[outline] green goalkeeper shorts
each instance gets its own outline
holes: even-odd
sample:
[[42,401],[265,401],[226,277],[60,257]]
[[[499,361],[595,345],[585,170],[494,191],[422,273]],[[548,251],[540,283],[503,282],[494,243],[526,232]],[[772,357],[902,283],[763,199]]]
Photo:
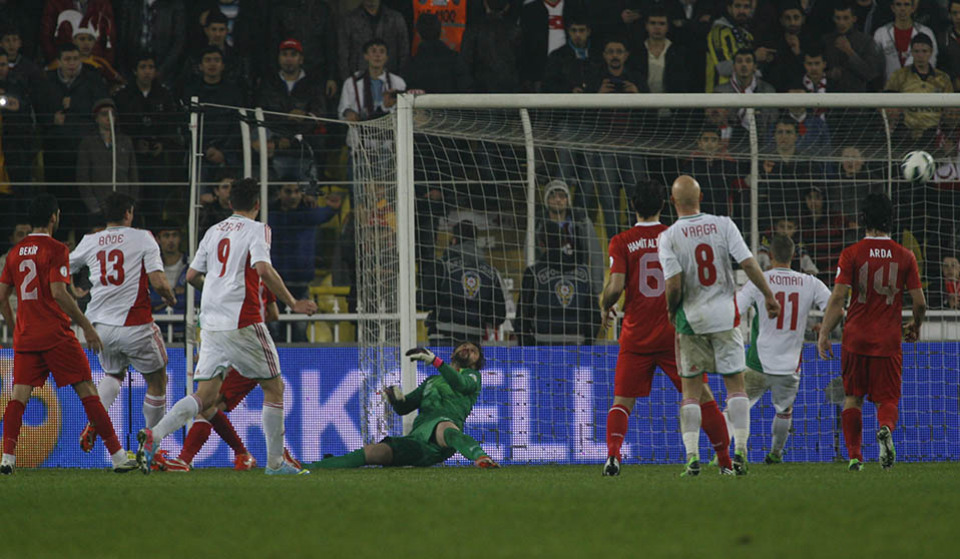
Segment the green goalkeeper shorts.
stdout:
[[426,467],[441,463],[455,454],[455,449],[441,447],[436,443],[434,430],[439,423],[452,420],[444,417],[438,417],[424,422],[413,430],[409,435],[400,437],[385,437],[381,442],[390,446],[393,454],[393,460],[391,466],[405,466]]

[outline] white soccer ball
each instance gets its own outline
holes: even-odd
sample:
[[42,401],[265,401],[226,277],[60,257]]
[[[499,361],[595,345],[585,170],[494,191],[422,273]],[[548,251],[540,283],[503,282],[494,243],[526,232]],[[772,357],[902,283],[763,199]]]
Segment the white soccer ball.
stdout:
[[901,167],[902,176],[905,180],[916,183],[924,183],[929,181],[933,178],[936,167],[935,161],[929,153],[920,150],[907,153],[902,160]]

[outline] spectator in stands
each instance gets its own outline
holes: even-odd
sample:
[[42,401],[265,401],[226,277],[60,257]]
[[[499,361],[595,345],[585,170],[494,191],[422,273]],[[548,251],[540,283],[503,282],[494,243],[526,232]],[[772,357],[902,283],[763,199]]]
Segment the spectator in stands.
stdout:
[[743,183],[739,166],[723,149],[720,131],[710,125],[701,130],[697,139],[697,149],[679,163],[679,172],[674,175],[687,174],[696,177],[700,184],[702,193],[701,208],[704,212],[732,217],[742,229],[749,209],[748,192],[739,186]]
[[842,218],[829,210],[825,202],[823,190],[817,186],[813,186],[805,191],[800,211],[799,227],[800,239],[817,267],[825,277],[830,276],[834,273],[839,256],[844,246],[844,235]]
[[596,41],[603,41],[610,37],[634,37],[638,39],[643,36],[643,6],[646,0],[589,0],[586,5],[590,15],[590,22],[595,34]]
[[100,31],[93,53],[102,57],[112,64],[115,62],[114,51],[117,44],[117,29],[115,24],[113,8],[110,0],[89,0],[85,2],[77,2],[73,0],[46,0],[41,24],[40,43],[42,52],[47,61],[51,62],[59,57],[58,46],[72,42],[77,28],[92,26]]
[[[0,154],[2,161],[0,176],[0,192],[16,196],[16,207],[33,197],[26,192],[27,187],[10,185],[9,182],[24,183],[31,181],[31,173],[35,152],[33,139],[34,135],[33,107],[29,94],[29,86],[21,79],[12,75],[6,51],[0,49],[0,96],[6,99],[0,107]],[[6,186],[2,186],[2,182],[7,182]]]
[[685,62],[689,92],[705,92],[705,57],[701,55],[707,42],[707,36],[715,20],[719,14],[716,3],[709,0],[674,0],[666,2],[668,14],[672,28],[670,36],[679,51],[689,54]]
[[567,40],[566,44],[550,53],[547,58],[542,89],[547,93],[584,93],[586,89],[586,84],[594,66],[598,66],[601,62],[601,57],[592,38],[592,31],[586,17],[580,12],[574,12],[563,19],[566,26]]
[[202,238],[208,228],[231,216],[233,212],[229,199],[233,183],[237,178],[225,169],[220,172],[222,176],[217,185],[213,187],[213,200],[204,202],[200,209],[198,218],[199,230],[198,238]]
[[500,276],[497,270],[488,264],[477,243],[475,225],[464,221],[453,226],[451,243],[439,260],[422,262],[422,283],[418,293],[422,298],[421,307],[430,313],[426,321],[431,345],[447,345],[456,340],[477,340],[495,337],[495,333],[506,318],[506,304]]
[[[936,68],[933,63],[934,49],[933,40],[927,35],[922,33],[917,35],[910,41],[911,49],[911,63],[895,71],[890,77],[885,87],[885,91],[901,93],[950,93],[954,91],[950,77],[944,72]],[[903,111],[896,109],[888,109],[887,114],[896,137],[892,141],[904,148],[915,149],[927,149],[933,145],[940,126],[941,116],[941,109]],[[956,113],[948,110],[943,116],[952,123],[956,121]],[[899,116],[903,113],[903,122],[899,125]]]
[[366,71],[368,64],[366,60],[367,44],[372,40],[380,40],[390,54],[386,69],[391,72],[398,72],[406,63],[410,56],[409,34],[404,19],[397,11],[382,5],[381,0],[362,0],[361,5],[354,10],[347,13],[339,23],[338,36],[338,64],[340,79],[346,79],[358,72]]
[[541,1],[525,2],[520,13],[520,31],[521,43],[520,74],[522,81],[521,90],[540,92],[548,55],[566,44],[565,20],[573,12],[584,10],[583,0],[543,0]]
[[[894,16],[894,21],[875,30],[873,37],[883,57],[884,63],[883,79],[886,83],[898,69],[904,68],[913,63],[912,46],[911,40],[919,34],[925,34],[932,42],[935,35],[930,28],[914,21],[913,16],[915,9],[914,0],[893,0],[891,6]],[[937,49],[934,44],[929,63],[936,66]]]
[[[804,155],[827,155],[832,152],[830,128],[827,122],[823,116],[817,116],[815,112],[803,107],[792,107],[783,111],[781,117],[795,121],[798,135],[797,144],[797,153]],[[807,93],[803,83],[796,83],[787,89],[787,93],[802,94]],[[768,130],[768,142],[771,148],[775,143],[775,125]]]
[[600,295],[603,285],[605,263],[603,259],[603,253],[592,222],[583,210],[573,205],[570,190],[566,183],[561,180],[552,180],[544,187],[543,206],[536,224],[537,235],[545,235],[549,224],[553,224],[564,238],[563,244],[576,250],[575,261],[589,269],[589,278],[594,294]]
[[845,145],[840,148],[839,153],[841,160],[837,174],[837,179],[831,183],[835,185],[828,193],[828,197],[843,216],[844,225],[850,237],[854,239],[862,238],[862,234],[858,233],[859,227],[858,223],[861,210],[860,205],[868,194],[884,192],[884,182],[883,169],[869,165],[865,162],[861,149],[854,145]]
[[237,48],[227,43],[228,31],[228,18],[218,10],[213,10],[206,16],[203,31],[206,41],[205,45],[187,55],[183,70],[180,77],[180,87],[184,87],[203,73],[201,64],[203,56],[208,53],[210,47],[215,47],[220,51],[224,68],[222,74],[227,80],[243,87],[243,94],[244,98],[250,95],[253,82],[250,61],[238,52]]
[[186,51],[187,27],[186,14],[183,0],[124,0],[119,22],[119,39],[118,67],[125,71],[136,67],[139,61],[135,59],[142,52],[154,52],[157,78],[168,87],[174,86],[181,68],[182,58]]
[[12,28],[26,30],[28,36],[24,38],[25,50],[31,53],[35,53],[37,49],[36,37],[38,29],[38,19],[32,12],[42,12],[42,7],[34,6],[24,6],[25,3],[17,0],[0,0],[0,29]]
[[704,128],[714,128],[720,137],[720,149],[723,154],[742,151],[747,140],[747,132],[739,123],[733,124],[731,111],[727,108],[713,107],[704,108]]
[[889,9],[889,0],[856,0],[852,0],[853,15],[856,17],[855,24],[856,29],[872,38],[875,31],[880,27],[893,20],[893,15]]
[[[757,59],[756,52],[750,49],[743,49],[735,54],[733,58],[733,77],[728,82],[715,86],[714,91],[718,93],[739,93],[743,94],[764,93],[772,93],[776,91],[773,86],[757,76]],[[769,109],[765,110],[760,109],[755,112],[758,130],[767,130],[776,117],[776,111]],[[749,130],[746,107],[737,110],[737,121],[744,130]]]
[[[318,206],[314,198],[306,197],[298,184],[288,183],[281,186],[278,198],[270,207],[268,222],[272,231],[271,256],[273,264],[296,299],[304,299],[309,297],[309,285],[315,275],[317,252],[316,245],[317,227],[336,216],[341,206],[341,198],[337,195],[329,195],[326,199],[326,205]],[[293,342],[307,342],[307,322],[298,322],[293,325]],[[277,325],[271,325],[274,337],[279,337],[281,333]],[[282,312],[286,307],[283,303],[278,301],[279,308]]]
[[322,146],[321,139],[312,132],[319,126],[315,120],[294,118],[298,116],[322,116],[327,113],[324,79],[307,72],[302,44],[297,40],[290,38],[279,44],[278,63],[279,71],[266,75],[259,86],[256,98],[256,104],[268,111],[288,114],[292,117],[267,116],[267,122],[276,143],[276,152],[271,165],[279,181],[309,181],[318,178],[313,152]]
[[934,304],[930,306],[938,306],[942,308],[955,310],[960,308],[960,260],[953,256],[947,256],[942,259],[941,274],[941,282],[940,289],[934,293],[939,296],[939,305]]
[[518,306],[516,327],[521,345],[591,345],[599,327],[601,316],[596,304],[597,293],[591,284],[589,269],[577,259],[578,252],[561,226],[548,221],[540,233],[538,242],[540,251],[536,264],[527,268],[524,273]]
[[[171,91],[162,84],[157,72],[157,58],[153,53],[145,51],[136,56],[127,57],[132,61],[133,80],[118,91],[115,96],[120,130],[133,139],[139,174],[148,181],[165,182],[183,178],[184,174],[171,172],[181,157],[182,142],[177,127],[179,116],[176,110],[176,101]],[[143,211],[150,211],[150,205],[146,204]],[[147,200],[141,200],[142,206]]]
[[[117,71],[112,64],[102,57],[94,54],[93,50],[96,44],[98,33],[97,29],[91,26],[79,27],[74,30],[74,42],[79,50],[81,62],[97,71],[112,90],[125,83],[125,79]],[[54,60],[47,66],[48,70],[56,69],[59,64],[59,60]]]
[[797,121],[789,117],[781,117],[777,122],[774,129],[774,146],[769,156],[762,160],[760,166],[760,181],[767,186],[760,190],[760,201],[761,215],[770,216],[797,215],[802,203],[800,197],[802,185],[808,184],[811,179],[822,176],[822,171],[818,165],[807,159],[800,159],[797,147],[799,138]]
[[521,79],[517,57],[520,43],[519,28],[507,16],[510,6],[507,0],[482,0],[485,11],[483,18],[469,25],[465,32],[462,44],[461,57],[472,79],[475,93],[514,93],[519,91]]
[[420,40],[417,52],[406,64],[401,72],[409,88],[425,91],[429,93],[464,93],[472,90],[472,79],[458,53],[445,44],[441,39],[441,22],[434,13],[423,13],[416,22],[416,29]]
[[0,46],[8,54],[8,64],[10,68],[10,79],[18,79],[27,85],[33,104],[37,103],[38,96],[44,90],[46,79],[45,71],[30,57],[23,54],[23,43],[19,29],[8,25],[0,31]]
[[[188,21],[199,21],[201,26],[205,26],[208,18],[219,12],[226,17],[227,32],[225,38],[226,45],[230,47],[241,57],[248,61],[251,75],[258,74],[265,66],[269,50],[262,48],[268,21],[266,14],[268,8],[262,0],[199,0],[195,2],[185,2],[188,7]],[[190,12],[197,14],[196,10],[200,10],[197,16],[191,19]]]
[[[598,153],[591,156],[594,181],[594,190],[585,189],[584,203],[589,212],[596,202],[601,211],[608,240],[621,231],[622,218],[626,218],[626,212],[619,211],[620,190],[623,185],[634,185],[646,171],[645,161],[638,155],[622,153]],[[645,78],[628,64],[630,53],[623,38],[611,37],[604,41],[603,50],[604,65],[588,82],[587,92],[610,94],[647,92]],[[598,111],[599,128],[612,135],[623,134],[637,126],[637,114],[628,110]],[[628,199],[633,195],[627,192]]]
[[[771,241],[775,235],[783,235],[795,241],[795,236],[798,230],[797,220],[787,217],[782,217],[774,221],[774,227],[762,238],[757,255],[757,262],[765,272],[771,265],[770,246]],[[795,242],[795,249],[794,258],[790,260],[796,271],[814,275],[818,274],[819,270],[801,242]]]
[[806,18],[799,0],[788,0],[779,4],[779,13],[778,26],[766,37],[760,39],[759,43],[773,50],[773,57],[764,68],[764,78],[779,91],[784,91],[793,80],[804,72],[804,53],[815,47],[819,47],[821,37],[815,37],[805,28]]
[[[729,82],[734,71],[734,57],[736,53],[753,47],[754,36],[748,28],[753,14],[753,6],[751,0],[726,0],[726,15],[716,20],[707,36],[706,71],[706,92],[713,92],[717,86]],[[761,46],[755,53],[755,62],[766,62],[773,57],[773,52]]]
[[[667,93],[680,93],[692,91],[688,84],[690,72],[686,66],[687,58],[684,52],[667,37],[670,28],[667,12],[662,6],[655,5],[650,7],[645,15],[645,27],[647,38],[639,46],[633,57],[634,64],[642,75],[646,76],[646,85],[649,92],[654,94]],[[662,116],[670,115],[668,110],[658,113]]]
[[949,0],[949,15],[951,24],[937,34],[938,47],[940,54],[940,68],[948,73],[952,80],[955,91],[960,91],[960,0]]
[[135,199],[139,199],[139,176],[133,143],[130,137],[117,131],[118,126],[115,102],[110,98],[97,100],[92,109],[96,125],[96,131],[91,135],[87,135],[79,144],[77,159],[76,179],[88,213],[97,217],[89,224],[94,225],[102,223],[105,200],[113,191],[122,192],[131,196]]
[[824,37],[824,56],[826,63],[826,76],[829,81],[829,90],[840,92],[862,92],[874,90],[873,83],[880,78],[883,67],[882,55],[872,37],[855,27],[857,18],[853,4],[849,1],[836,3],[833,11],[834,31]]
[[[198,97],[200,102],[234,107],[245,106],[246,100],[240,86],[224,75],[224,65],[222,52],[216,47],[208,46],[201,51],[200,63],[201,75],[195,77],[184,86],[182,97],[183,103],[189,103],[192,97]],[[230,109],[211,108],[205,108],[203,143],[200,147],[203,154],[201,169],[202,182],[208,182],[211,169],[235,164],[238,159],[238,128],[236,112]]]
[[89,131],[93,122],[93,105],[98,100],[108,97],[107,86],[97,72],[85,69],[81,62],[78,48],[71,43],[59,47],[59,68],[46,72],[47,80],[44,94],[38,105],[37,117],[43,127],[44,141],[44,177],[47,182],[62,184],[52,187],[52,193],[58,198],[62,211],[61,237],[66,238],[71,229],[84,221],[79,221],[86,211],[72,183],[76,180],[77,150],[81,140]]
[[[186,314],[186,272],[189,264],[187,256],[181,249],[182,238],[181,227],[176,222],[165,220],[154,231],[155,237],[159,245],[166,278],[176,297],[176,305],[169,309],[173,314]],[[150,294],[152,313],[157,314],[168,312],[168,305],[164,302],[162,297],[150,285]],[[174,328],[178,338],[183,335],[183,322],[176,322]]]
[[[331,107],[339,86],[340,80],[337,51],[337,30],[333,12],[327,1],[295,0],[275,0],[270,3],[269,30],[269,39],[273,45],[290,37],[301,43],[304,62],[304,71],[322,84],[324,94]],[[264,75],[270,75],[279,69],[272,59]]]

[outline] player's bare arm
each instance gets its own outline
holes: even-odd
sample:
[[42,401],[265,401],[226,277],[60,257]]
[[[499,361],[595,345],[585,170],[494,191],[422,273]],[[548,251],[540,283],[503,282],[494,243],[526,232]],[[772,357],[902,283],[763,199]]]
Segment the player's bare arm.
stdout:
[[927,308],[925,297],[922,289],[912,289],[908,291],[911,296],[912,302],[912,320],[904,327],[905,341],[911,343],[915,342],[919,339],[920,329],[923,322]]
[[188,268],[185,278],[186,281],[196,289],[201,290],[203,289],[205,274],[196,270],[192,268]]
[[605,286],[601,296],[601,308],[603,312],[603,317],[602,328],[607,329],[612,325],[613,319],[616,311],[615,306],[624,291],[625,283],[625,274],[621,273],[611,273],[607,285]]
[[296,300],[286,287],[282,279],[276,270],[270,263],[261,261],[254,264],[258,274],[263,282],[278,299],[283,302],[295,312],[303,314],[311,315],[315,313],[317,309],[315,302],[308,300]]
[[8,284],[0,282],[0,313],[9,329],[13,331],[15,324],[15,318],[10,305],[9,300],[12,293],[12,287]]
[[776,318],[779,314],[781,310],[780,305],[769,286],[757,261],[752,256],[739,263],[741,267],[745,272],[752,283],[760,290],[764,297],[766,310],[769,318]]
[[274,302],[267,304],[264,315],[264,322],[274,322],[278,320],[280,315],[278,305]]
[[669,320],[671,323],[675,324],[675,319],[676,313],[682,301],[682,273],[679,273],[666,279],[665,286],[665,295]]
[[150,284],[161,296],[164,302],[171,307],[175,306],[176,302],[176,296],[171,288],[164,272],[162,271],[156,271],[148,274],[148,279]]
[[819,355],[822,359],[832,359],[834,356],[832,350],[832,345],[829,339],[830,334],[836,327],[843,316],[844,311],[843,306],[849,292],[850,287],[846,285],[837,283],[834,287],[827,305],[821,325],[819,333],[817,346]]
[[102,349],[102,343],[98,334],[93,326],[79,308],[72,294],[69,292],[67,283],[62,282],[51,282],[50,287],[51,293],[54,299],[60,307],[69,317],[72,321],[80,326],[83,331],[88,347],[95,352],[100,352]]

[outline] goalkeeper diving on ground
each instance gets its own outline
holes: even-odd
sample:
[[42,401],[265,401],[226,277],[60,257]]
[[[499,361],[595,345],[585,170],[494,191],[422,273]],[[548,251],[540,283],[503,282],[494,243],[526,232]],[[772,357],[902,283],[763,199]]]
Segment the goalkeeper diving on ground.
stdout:
[[326,458],[307,466],[311,468],[354,468],[368,465],[425,467],[441,463],[458,452],[481,468],[496,468],[500,467],[485,452],[474,438],[463,432],[464,424],[476,402],[481,389],[481,370],[484,364],[484,358],[479,345],[465,341],[455,348],[449,365],[428,349],[422,348],[411,349],[405,354],[413,360],[431,364],[441,373],[429,377],[409,394],[404,394],[398,385],[384,388],[385,397],[397,414],[405,415],[414,411],[419,411],[409,435],[398,437],[386,437],[378,443],[368,445],[342,456]]

